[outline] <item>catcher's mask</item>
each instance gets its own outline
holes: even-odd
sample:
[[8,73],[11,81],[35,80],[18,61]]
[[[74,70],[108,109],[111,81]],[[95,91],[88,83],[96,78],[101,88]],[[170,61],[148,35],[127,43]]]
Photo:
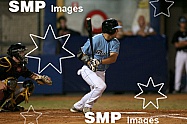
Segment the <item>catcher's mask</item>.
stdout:
[[27,50],[26,46],[25,46],[21,43],[17,43],[12,45],[8,48],[7,53],[10,57],[14,57],[13,56],[20,61],[20,63],[25,65],[26,64],[28,63],[28,60],[25,56],[24,50],[25,52]]
[[17,84],[17,79],[14,78],[14,77],[10,77],[6,79],[5,80],[5,85],[8,87],[6,88],[12,91],[15,91]]

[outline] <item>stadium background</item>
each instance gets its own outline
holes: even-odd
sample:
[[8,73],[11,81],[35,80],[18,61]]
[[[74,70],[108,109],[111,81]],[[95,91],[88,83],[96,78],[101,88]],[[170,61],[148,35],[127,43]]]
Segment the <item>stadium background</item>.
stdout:
[[[171,16],[167,17],[162,15],[155,18],[153,16],[154,8],[148,4],[149,0],[45,0],[47,7],[39,13],[10,13],[8,9],[8,0],[0,0],[0,56],[4,56],[9,45],[13,43],[22,42],[28,47],[29,51],[35,47],[29,35],[32,34],[43,36],[49,24],[53,26],[54,31],[56,32],[58,26],[56,21],[61,15],[65,15],[68,20],[68,27],[77,31],[81,32],[82,36],[76,37],[70,37],[65,47],[75,54],[87,39],[87,35],[84,29],[84,20],[89,12],[96,10],[99,10],[103,12],[109,17],[113,17],[122,21],[125,29],[131,29],[131,27],[137,23],[137,17],[142,13],[146,16],[146,20],[158,33],[158,35],[144,38],[136,36],[124,38],[120,40],[121,44],[121,48],[119,57],[116,63],[111,66],[107,72],[107,90],[94,106],[93,112],[123,112],[122,119],[116,122],[118,124],[127,123],[127,117],[135,117],[150,118],[159,117],[159,124],[187,124],[187,100],[186,93],[176,94],[168,94],[167,92],[172,91],[174,76],[174,70],[175,48],[171,43],[172,35],[178,28],[177,24],[178,20],[178,17],[182,15],[187,16],[187,4],[186,0],[171,0],[175,2],[170,9]],[[77,69],[81,67],[82,63],[75,58],[62,60],[62,74],[60,74],[51,67],[48,68],[41,73],[46,74],[52,77],[53,81],[53,85],[51,86],[36,85],[34,93],[29,99],[29,103],[25,104],[24,102],[20,105],[25,107],[25,111],[27,111],[31,104],[37,113],[41,111],[42,115],[38,120],[33,112],[29,111],[28,115],[30,114],[34,116],[21,117],[20,112],[6,112],[0,113],[0,122],[4,124],[22,124],[27,122],[43,124],[85,124],[83,113],[71,113],[69,110],[75,102],[79,100],[89,89],[87,85],[76,73]],[[137,85],[138,82],[146,84],[150,76],[152,76],[155,84],[163,82],[165,83],[163,91],[167,96],[168,98],[163,100],[159,100],[159,109],[157,109],[150,104],[146,109],[142,109],[142,100],[134,99],[134,95],[140,92],[140,90]],[[58,55],[54,52],[58,41],[54,40],[50,30],[48,36],[45,40],[34,38],[39,48],[31,55],[41,57],[43,61],[40,66],[44,67],[49,61],[59,68],[59,64],[58,60],[61,55],[70,55],[63,51]],[[64,13],[50,13],[50,4],[58,6],[69,6],[76,5],[83,6],[84,11],[81,13],[74,13],[70,14]],[[146,98],[146,102],[152,101],[156,105],[156,98],[161,96],[157,93],[146,93],[141,96]],[[38,72],[38,60],[30,59],[29,60],[28,68],[34,72]],[[185,77],[186,77],[184,72],[183,79],[183,84],[186,84]],[[113,94],[114,92],[121,94]],[[24,80],[22,77],[20,81]]]
[[[68,27],[78,31],[84,36],[76,37],[70,37],[66,47],[75,54],[79,48],[87,39],[84,29],[84,20],[89,12],[96,10],[102,10],[107,16],[122,20],[125,29],[131,29],[132,25],[136,24],[137,17],[143,13],[147,21],[158,33],[158,35],[145,38],[139,37],[129,37],[121,40],[121,48],[120,55],[116,64],[112,65],[107,74],[107,80],[108,86],[107,91],[118,92],[125,92],[130,91],[137,92],[139,90],[136,84],[138,82],[147,83],[148,79],[151,75],[156,83],[164,82],[165,86],[163,91],[167,91],[173,87],[174,66],[175,50],[174,46],[171,43],[171,39],[173,34],[177,29],[178,16],[182,15],[186,15],[187,11],[185,7],[187,3],[181,0],[175,1],[175,4],[170,9],[171,17],[162,16],[154,17],[153,15],[154,9],[150,5],[148,0],[110,0],[110,5],[107,0],[94,0],[96,1],[88,0],[89,1],[79,0],[76,1],[72,0],[44,0],[47,4],[46,8],[39,13],[10,13],[8,9],[8,1],[2,0],[0,3],[0,54],[1,56],[5,55],[7,49],[10,44],[18,42],[23,42],[31,50],[35,47],[29,35],[30,34],[35,34],[41,36],[43,36],[49,24],[53,26],[54,31],[56,32],[58,26],[56,21],[59,16],[64,15],[68,18]],[[77,69],[81,67],[81,63],[75,58],[64,60],[62,62],[63,73],[60,74],[50,67],[45,70],[42,74],[47,74],[52,77],[54,82],[53,86],[36,86],[35,94],[59,94],[71,92],[83,92],[88,91],[89,87],[84,82],[81,78],[76,75]],[[55,55],[56,44],[57,46],[55,39],[54,41],[51,34],[46,40],[36,39],[39,49],[35,51],[32,55],[43,57],[47,63],[53,57],[53,63],[58,66],[58,59],[60,55]],[[50,13],[50,6],[52,4],[58,6],[72,6],[74,2],[80,6],[83,6],[84,11],[81,13],[75,13],[69,14],[60,12],[58,13]],[[38,60],[29,59],[28,68],[37,73],[38,65]],[[185,77],[184,82],[185,84]]]

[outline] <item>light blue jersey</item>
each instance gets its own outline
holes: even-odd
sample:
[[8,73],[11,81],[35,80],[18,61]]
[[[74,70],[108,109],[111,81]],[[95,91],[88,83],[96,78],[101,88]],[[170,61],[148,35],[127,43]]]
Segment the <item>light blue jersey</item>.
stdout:
[[[109,41],[105,40],[104,36],[101,34],[99,34],[93,37],[93,46],[94,58],[100,60],[102,60],[107,58],[111,55],[109,54],[113,52],[115,53],[119,53],[120,46],[120,42],[115,38]],[[90,42],[89,38],[82,48],[82,52],[87,55],[91,57],[92,52],[91,51]],[[101,64],[99,65],[97,70],[100,71],[104,71],[110,66],[108,65]]]

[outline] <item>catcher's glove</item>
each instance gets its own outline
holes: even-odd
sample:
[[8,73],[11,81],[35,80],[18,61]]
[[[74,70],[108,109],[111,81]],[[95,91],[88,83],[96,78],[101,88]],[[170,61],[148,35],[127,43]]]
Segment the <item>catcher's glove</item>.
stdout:
[[50,79],[51,78],[45,75],[41,76],[42,75],[37,75],[37,77],[35,79],[38,84],[43,84],[52,85],[52,80]]

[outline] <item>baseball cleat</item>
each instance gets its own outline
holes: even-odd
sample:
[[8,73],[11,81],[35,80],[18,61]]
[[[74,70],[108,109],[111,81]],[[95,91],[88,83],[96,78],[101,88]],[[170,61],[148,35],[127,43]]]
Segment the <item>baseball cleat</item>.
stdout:
[[70,110],[72,113],[81,112],[83,112],[81,110],[77,109],[73,106]]
[[24,107],[18,105],[12,104],[11,105],[11,101],[7,101],[2,107],[1,111],[4,112],[8,111],[7,112],[9,111],[12,112],[24,111]]
[[85,107],[84,106],[83,111],[84,114],[88,112],[91,112],[91,108]]
[[0,111],[1,112],[10,112],[10,110],[6,110],[1,108]]
[[24,111],[24,107],[18,105],[16,106],[15,107],[13,111],[15,112],[19,111],[21,111],[19,112]]
[[179,91],[175,90],[171,93],[176,94],[182,93],[181,92],[181,90],[177,90]]
[[0,109],[0,112],[20,112],[24,111],[24,107],[18,105],[13,108],[8,108],[4,107]]

